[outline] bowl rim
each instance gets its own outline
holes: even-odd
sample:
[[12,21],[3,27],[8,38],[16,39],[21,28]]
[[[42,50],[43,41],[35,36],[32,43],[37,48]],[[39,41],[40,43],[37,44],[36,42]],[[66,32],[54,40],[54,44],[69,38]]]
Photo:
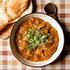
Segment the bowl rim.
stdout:
[[[57,21],[51,17],[52,19],[56,21],[60,27],[62,31],[63,39],[63,44],[60,54],[52,61],[48,64],[47,64],[40,66],[33,66],[25,63],[18,58],[14,53],[12,49],[12,43],[11,45],[12,35],[13,31],[18,22],[23,18],[29,15],[34,14],[42,14],[50,17],[50,16],[45,13],[39,12],[35,12],[37,13],[31,13],[27,14],[19,19],[14,25],[11,32],[10,39],[10,47],[13,54],[17,60],[21,62],[21,63],[31,67],[43,67],[50,64],[57,59],[60,55],[64,47],[64,33],[62,28],[58,22],[59,21]],[[19,26],[21,23],[20,21],[20,23]],[[17,31],[17,30],[16,29],[16,31]],[[58,34],[58,36],[59,36],[59,35]]]

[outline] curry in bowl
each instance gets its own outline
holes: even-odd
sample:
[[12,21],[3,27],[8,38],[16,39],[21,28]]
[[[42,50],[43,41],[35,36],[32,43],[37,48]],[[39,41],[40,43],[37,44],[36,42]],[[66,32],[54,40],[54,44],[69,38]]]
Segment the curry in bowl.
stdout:
[[24,58],[28,60],[33,61],[35,62],[48,60],[55,52],[56,51],[58,46],[59,40],[58,34],[56,29],[47,22],[45,22],[45,21],[41,19],[36,17],[37,18],[33,17],[29,19],[21,24],[18,29],[16,33],[16,37],[15,41],[16,39],[16,44],[19,52],[23,57]]

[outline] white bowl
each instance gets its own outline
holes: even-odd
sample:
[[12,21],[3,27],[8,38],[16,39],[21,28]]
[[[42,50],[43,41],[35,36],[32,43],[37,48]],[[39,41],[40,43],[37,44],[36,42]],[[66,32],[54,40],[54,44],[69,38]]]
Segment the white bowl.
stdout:
[[[57,59],[61,52],[62,52],[64,43],[64,35],[61,27],[58,22],[51,17],[45,14],[41,13],[31,13],[33,14],[29,14],[21,18],[15,25],[12,30],[10,40],[11,49],[16,58],[23,63],[30,66],[36,66],[37,67],[46,65],[51,63],[56,59]],[[17,30],[17,29],[19,26],[21,24],[25,21],[29,19],[31,17],[37,17],[44,20],[45,21],[49,22],[53,27],[57,30],[59,38],[59,43],[56,51],[51,57],[51,58],[45,61],[39,62],[33,62],[25,59],[17,52],[15,42],[15,34]]]

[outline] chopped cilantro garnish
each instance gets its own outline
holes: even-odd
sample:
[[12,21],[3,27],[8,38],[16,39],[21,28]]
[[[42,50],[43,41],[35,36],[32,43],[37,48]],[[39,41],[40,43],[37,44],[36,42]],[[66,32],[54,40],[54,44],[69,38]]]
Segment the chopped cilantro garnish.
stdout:
[[46,35],[39,30],[37,29],[29,29],[27,33],[27,39],[29,44],[28,45],[29,50],[30,49],[34,49],[38,47],[36,46],[40,46],[38,45],[46,43],[48,42],[48,38],[50,34],[47,33]]

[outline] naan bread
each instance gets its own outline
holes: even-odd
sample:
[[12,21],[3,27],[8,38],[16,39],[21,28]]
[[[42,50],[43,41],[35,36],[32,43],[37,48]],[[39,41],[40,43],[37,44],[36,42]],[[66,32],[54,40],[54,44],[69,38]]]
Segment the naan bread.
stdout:
[[17,17],[21,17],[20,16],[24,10],[28,7],[28,2],[30,1],[26,0],[0,0],[0,31],[8,24],[12,21],[16,19]]
[[27,8],[28,4],[28,0],[9,0],[8,4],[7,5],[7,11],[10,17],[14,19],[15,18],[17,17]]
[[0,31],[6,26],[10,18],[8,17],[3,7],[0,7]]

